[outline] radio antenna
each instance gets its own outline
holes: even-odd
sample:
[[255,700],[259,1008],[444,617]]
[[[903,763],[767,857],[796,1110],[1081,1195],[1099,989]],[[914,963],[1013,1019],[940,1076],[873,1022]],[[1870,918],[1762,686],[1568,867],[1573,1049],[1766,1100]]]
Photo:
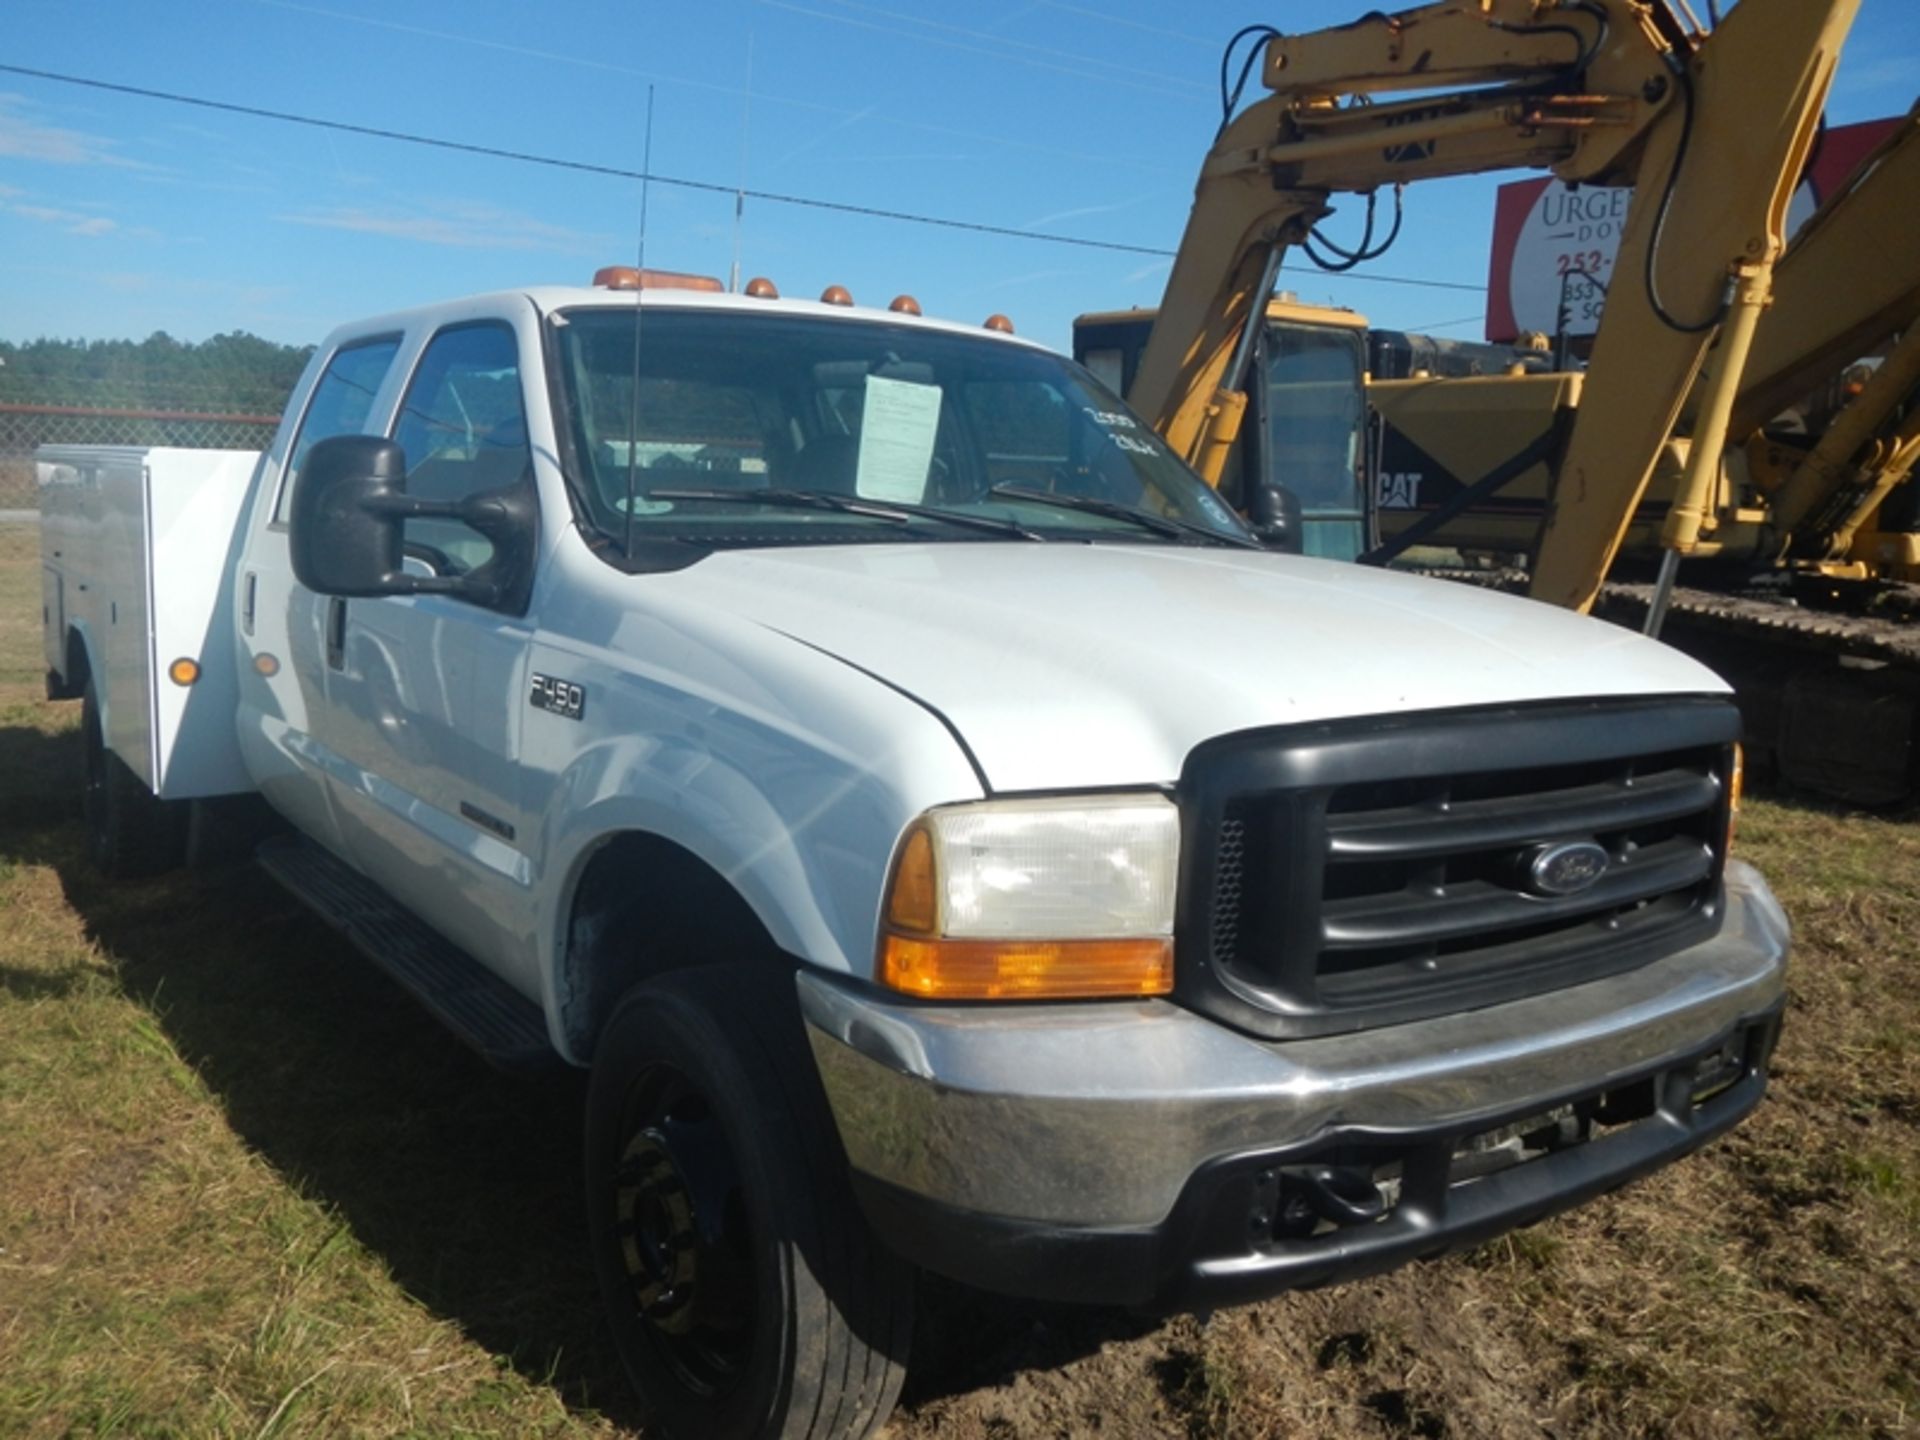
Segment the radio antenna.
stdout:
[[627,476],[624,527],[624,551],[630,561],[632,556],[633,520],[636,503],[638,428],[640,400],[640,350],[648,221],[648,204],[651,175],[651,144],[653,129],[654,85],[648,85],[643,148],[637,261],[641,282],[634,292],[631,385],[626,464]]
[[754,49],[754,34],[749,30],[746,60],[746,82],[743,100],[739,179],[736,187],[732,261],[729,278],[729,291],[738,294],[741,288],[741,257],[743,234],[744,190],[748,173],[750,150],[750,136]]

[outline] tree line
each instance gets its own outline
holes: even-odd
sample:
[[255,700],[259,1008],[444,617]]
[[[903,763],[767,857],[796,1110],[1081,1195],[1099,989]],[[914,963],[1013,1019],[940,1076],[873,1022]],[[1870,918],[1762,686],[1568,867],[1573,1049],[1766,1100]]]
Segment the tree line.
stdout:
[[313,351],[311,346],[285,346],[238,330],[199,342],[181,342],[161,330],[142,340],[67,340],[44,338],[22,343],[0,342],[0,403],[196,411],[271,415],[279,413]]

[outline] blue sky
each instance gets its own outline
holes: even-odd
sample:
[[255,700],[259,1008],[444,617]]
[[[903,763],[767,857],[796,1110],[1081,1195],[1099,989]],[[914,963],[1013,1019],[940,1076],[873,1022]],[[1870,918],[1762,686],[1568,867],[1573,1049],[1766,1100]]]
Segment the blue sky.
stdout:
[[[546,0],[197,0],[190,5],[111,0],[7,0],[5,60],[13,64],[638,170],[649,84],[654,87],[653,167],[657,173],[1152,247],[1178,243],[1198,166],[1218,118],[1216,67],[1224,39],[1251,20],[1297,30],[1351,19],[1365,4],[1120,0]],[[376,311],[490,288],[585,280],[598,264],[632,262],[641,203],[637,183],[440,152],[0,74],[0,338],[143,336],[159,328],[187,340],[240,328],[284,342],[313,342],[335,323]],[[873,304],[908,290],[933,314],[969,320],[1004,310],[1023,332],[1064,348],[1076,312],[1158,301],[1164,261],[854,217],[748,200],[740,240],[744,275],[769,274],[787,294],[812,295],[836,281]],[[1404,237],[1370,274],[1483,286],[1496,178],[1471,178],[1410,187]],[[1830,112],[1835,124],[1905,111],[1920,75],[1920,6],[1913,0],[1864,0]],[[1319,275],[1302,262],[1285,283],[1306,299],[1352,305],[1380,324],[1478,337],[1479,294]],[[732,198],[652,188],[648,263],[726,275],[735,244]],[[1350,200],[1334,233],[1358,220]]]

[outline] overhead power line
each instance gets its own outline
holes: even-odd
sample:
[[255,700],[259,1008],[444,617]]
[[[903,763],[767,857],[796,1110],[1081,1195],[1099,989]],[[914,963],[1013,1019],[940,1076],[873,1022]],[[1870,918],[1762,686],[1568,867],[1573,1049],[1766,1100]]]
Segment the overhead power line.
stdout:
[[1171,169],[1114,153],[1082,151],[880,113],[871,106],[853,109],[807,99],[642,68],[601,58],[592,58],[339,10],[293,0],[251,0],[255,4],[312,17],[502,53],[543,62],[629,76],[641,80],[837,117],[842,122],[857,120],[893,128],[939,135],[1087,164],[1127,165],[1131,171]]
[[[1101,251],[1166,258],[1177,252],[1166,248],[1055,233],[776,192],[492,146],[247,105],[0,62],[0,73],[213,111],[567,171],[659,185],[717,195],[735,196],[797,207]],[[1400,276],[1349,274],[1340,278],[1431,289],[1480,293],[1479,285]]]

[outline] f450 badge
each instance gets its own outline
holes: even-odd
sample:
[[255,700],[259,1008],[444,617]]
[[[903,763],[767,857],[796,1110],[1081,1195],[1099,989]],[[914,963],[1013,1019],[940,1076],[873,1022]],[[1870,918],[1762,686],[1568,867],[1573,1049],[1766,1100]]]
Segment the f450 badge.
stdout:
[[529,702],[533,707],[577,722],[584,717],[585,689],[579,684],[533,672],[531,679]]

